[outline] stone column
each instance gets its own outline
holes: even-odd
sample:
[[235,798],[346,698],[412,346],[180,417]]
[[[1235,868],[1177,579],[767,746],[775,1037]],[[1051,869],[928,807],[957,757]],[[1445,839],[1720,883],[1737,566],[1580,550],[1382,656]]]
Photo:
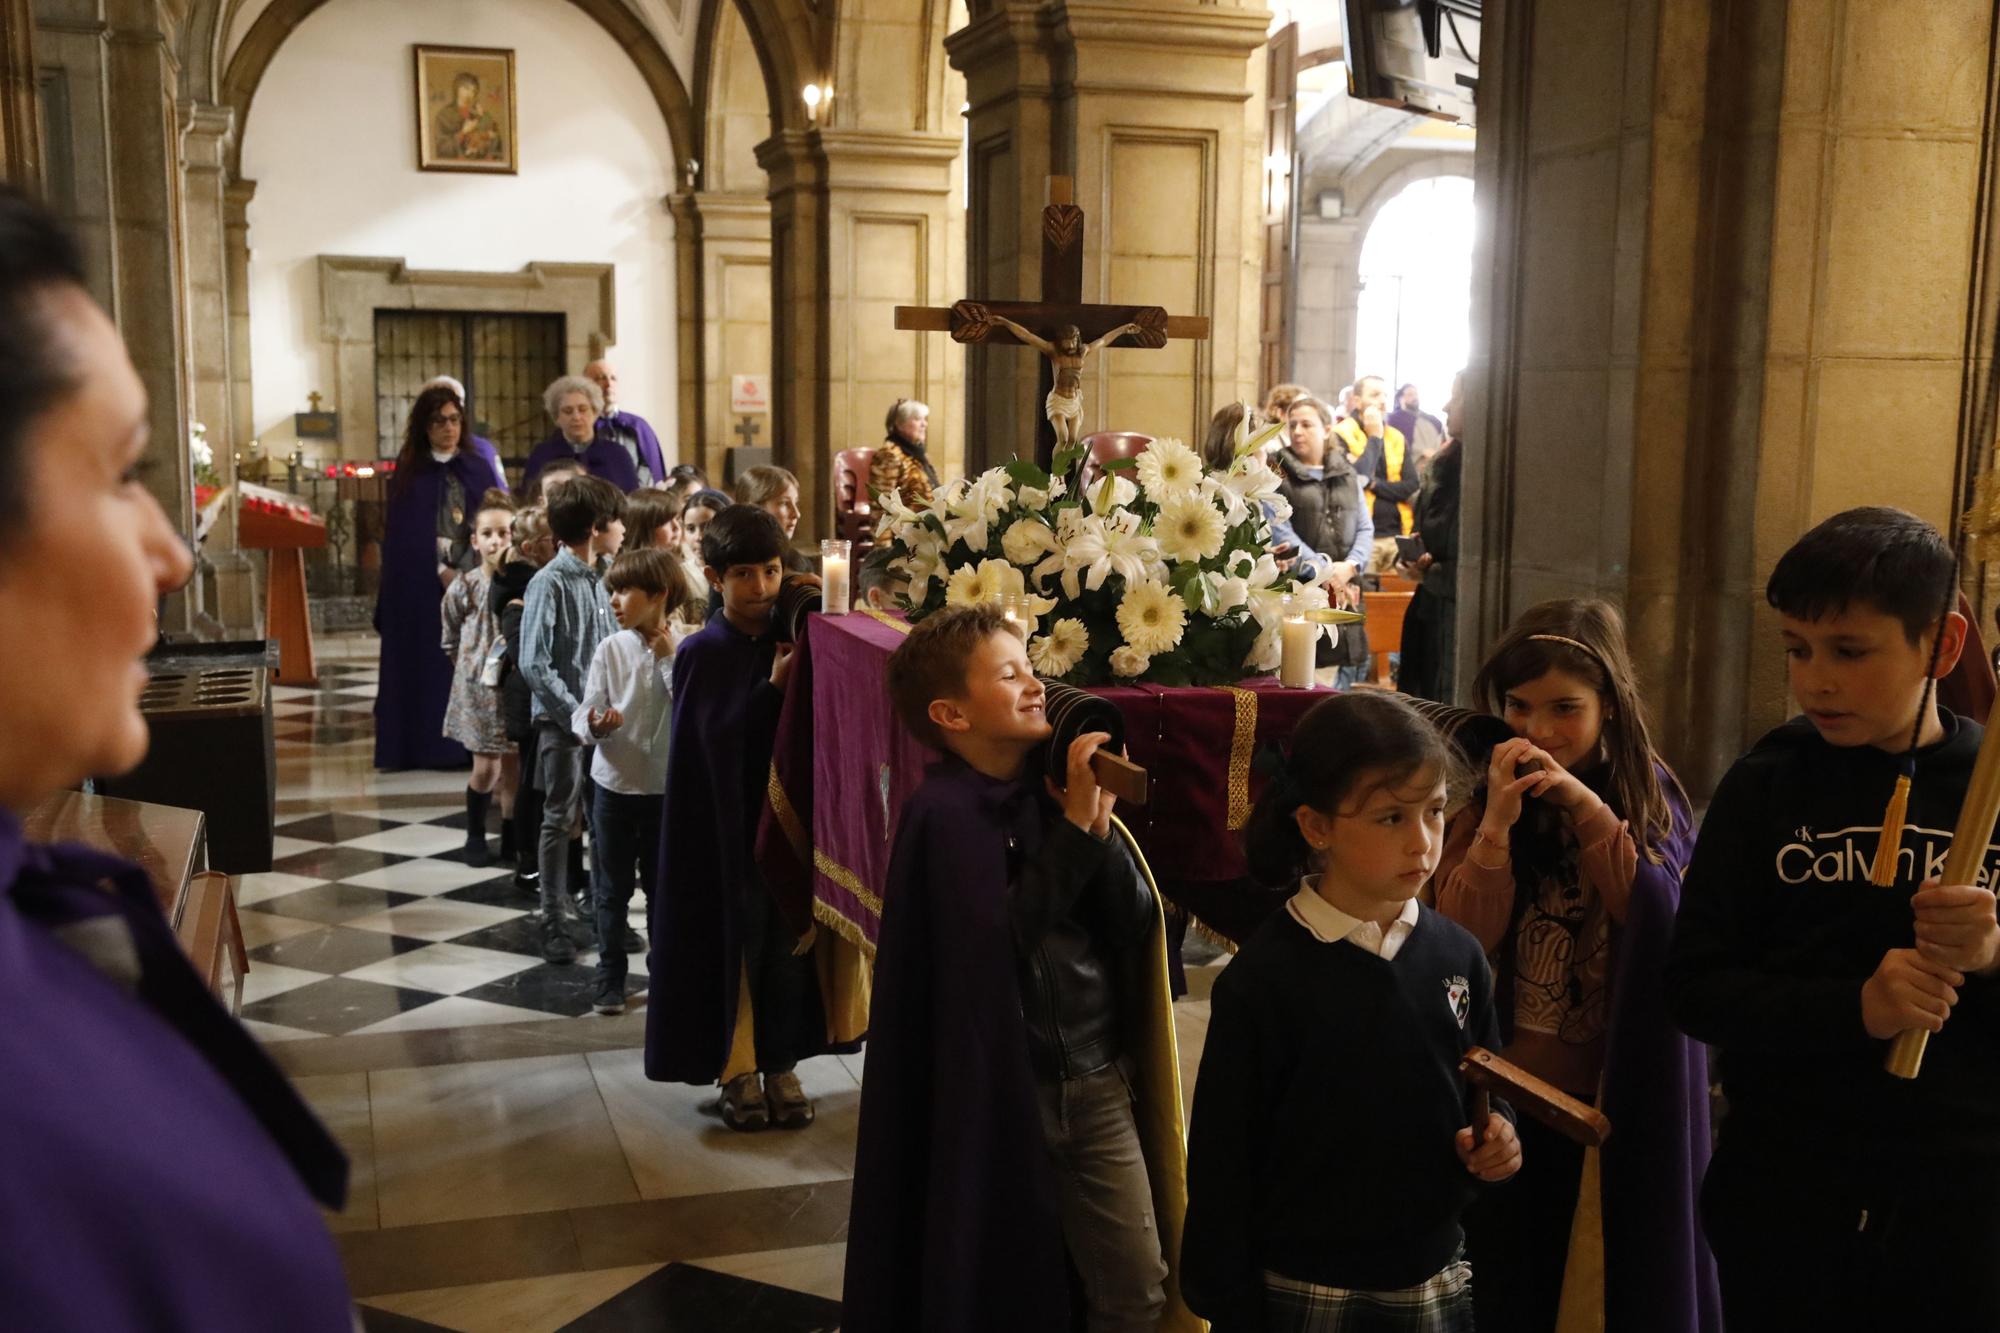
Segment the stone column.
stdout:
[[[730,409],[730,379],[737,374],[772,374],[772,202],[761,195],[706,190],[675,195],[670,204],[676,221],[681,299],[679,354],[681,373],[681,432],[685,447],[716,484],[721,486],[727,447],[740,442],[731,434],[736,420]],[[761,423],[764,441],[771,439],[776,417]]]
[[41,149],[38,119],[38,75],[33,38],[33,17],[29,0],[0,0],[0,178],[38,191],[41,184]]
[[[196,104],[181,109],[187,276],[187,338],[185,360],[193,419],[203,423],[221,483],[235,481],[235,454],[245,444],[236,427],[232,370],[228,158],[234,131],[234,112],[230,107]],[[232,514],[219,521],[206,543],[211,552],[232,549],[236,541]]]
[[252,392],[251,339],[249,291],[249,229],[247,211],[255,192],[255,182],[233,179],[225,184],[223,207],[224,211],[225,285],[228,319],[229,416],[231,433],[237,452],[246,452],[257,433]]
[[[1143,4],[1116,0],[1051,0],[993,8],[946,41],[950,60],[966,76],[970,108],[969,260],[971,297],[1032,299],[1039,291],[1039,218],[1048,174],[1072,174],[1086,219],[1084,300],[1158,306],[1211,319],[1211,338],[1206,343],[1176,343],[1161,351],[1110,349],[1086,376],[1084,429],[1129,429],[1199,441],[1217,405],[1258,394],[1261,83],[1267,12],[1177,0]],[[967,366],[971,430],[967,467],[1003,460],[1031,439],[1037,369],[1024,352],[975,348]]]
[[1341,387],[1354,378],[1358,307],[1357,265],[1364,236],[1358,219],[1346,218],[1335,220],[1309,216],[1300,218],[1295,256],[1296,308],[1292,378],[1331,400]]
[[947,409],[952,360],[941,334],[915,338],[894,328],[893,307],[956,299],[956,278],[947,273],[951,173],[960,145],[956,135],[913,132],[815,129],[784,131],[758,146],[758,161],[770,176],[774,433],[777,458],[799,476],[807,510],[800,536],[811,539],[831,530],[833,453],[879,442],[883,415],[896,397],[920,397],[936,410]]

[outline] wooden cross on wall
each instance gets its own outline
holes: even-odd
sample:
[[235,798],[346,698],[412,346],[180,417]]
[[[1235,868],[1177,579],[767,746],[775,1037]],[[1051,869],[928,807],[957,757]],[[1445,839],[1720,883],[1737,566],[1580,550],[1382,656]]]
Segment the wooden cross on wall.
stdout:
[[[948,332],[956,343],[1025,346],[1015,335],[978,317],[979,308],[1015,321],[1039,336],[1052,340],[1065,326],[1076,326],[1085,345],[1126,323],[1138,324],[1141,332],[1123,336],[1109,346],[1161,348],[1172,338],[1206,340],[1210,330],[1206,316],[1170,316],[1162,307],[1088,304],[1083,303],[1084,213],[1073,201],[1073,177],[1048,177],[1049,202],[1042,213],[1041,297],[1040,302],[962,301],[949,308],[897,306],[894,326],[903,331]],[[1050,466],[1055,446],[1055,432],[1043,413],[1043,404],[1054,383],[1052,366],[1043,358],[1032,419],[1037,422],[1035,456],[1040,467]]]

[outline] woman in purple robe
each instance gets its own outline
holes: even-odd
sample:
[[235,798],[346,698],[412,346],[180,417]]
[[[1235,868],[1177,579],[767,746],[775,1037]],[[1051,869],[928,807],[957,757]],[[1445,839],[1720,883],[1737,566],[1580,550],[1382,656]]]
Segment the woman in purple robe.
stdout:
[[0,658],[0,964],[0,1140],[8,1152],[0,1188],[0,1326],[46,1333],[136,1329],[349,1333],[357,1324],[335,1247],[315,1204],[340,1207],[347,1183],[345,1157],[254,1040],[219,1005],[180,950],[144,869],[88,847],[28,843],[21,822],[39,803],[90,776],[122,774],[141,761],[149,738],[138,700],[149,679],[141,658],[155,641],[158,599],[189,578],[189,551],[139,478],[149,449],[147,397],[113,326],[87,295],[81,257],[50,215],[16,191],[0,185],[0,473],[15,481],[0,494],[0,620],[15,650]]
[[439,649],[440,608],[444,590],[465,565],[470,519],[493,478],[490,464],[460,445],[468,431],[463,400],[446,384],[425,388],[412,408],[387,507],[375,628],[380,636],[380,669],[377,701],[375,767],[386,770],[465,767],[470,761],[463,747],[443,734],[443,720],[453,677],[452,660]]

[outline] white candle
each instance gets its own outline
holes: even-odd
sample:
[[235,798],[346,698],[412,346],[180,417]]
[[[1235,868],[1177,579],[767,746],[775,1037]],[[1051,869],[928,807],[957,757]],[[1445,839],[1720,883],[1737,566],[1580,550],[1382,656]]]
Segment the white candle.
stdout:
[[1319,629],[1301,616],[1287,614],[1281,623],[1281,645],[1282,651],[1280,675],[1281,685],[1287,688],[1310,688],[1314,685],[1315,653]]
[[851,600],[849,576],[850,560],[850,543],[845,540],[826,539],[822,541],[822,612],[828,615],[842,615],[849,613]]

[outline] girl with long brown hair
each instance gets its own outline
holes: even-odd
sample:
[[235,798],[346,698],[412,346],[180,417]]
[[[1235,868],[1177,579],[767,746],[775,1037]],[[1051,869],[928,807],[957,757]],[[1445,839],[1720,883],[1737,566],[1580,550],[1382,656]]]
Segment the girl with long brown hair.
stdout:
[[1473,932],[1492,960],[1505,1056],[1572,1095],[1598,1103],[1616,1128],[1598,1158],[1532,1121],[1522,1126],[1524,1169],[1508,1189],[1482,1198],[1466,1219],[1468,1255],[1481,1278],[1474,1288],[1481,1332],[1594,1326],[1631,1330],[1706,1329],[1715,1299],[1712,1261],[1698,1241],[1692,1182],[1701,1179],[1709,1142],[1704,1052],[1672,1027],[1663,1004],[1663,967],[1694,833],[1689,803],[1679,781],[1655,751],[1618,612],[1603,601],[1556,600],[1529,608],[1495,647],[1474,682],[1474,702],[1505,720],[1516,735],[1493,749],[1482,786],[1452,823],[1434,882],[1438,909]]

